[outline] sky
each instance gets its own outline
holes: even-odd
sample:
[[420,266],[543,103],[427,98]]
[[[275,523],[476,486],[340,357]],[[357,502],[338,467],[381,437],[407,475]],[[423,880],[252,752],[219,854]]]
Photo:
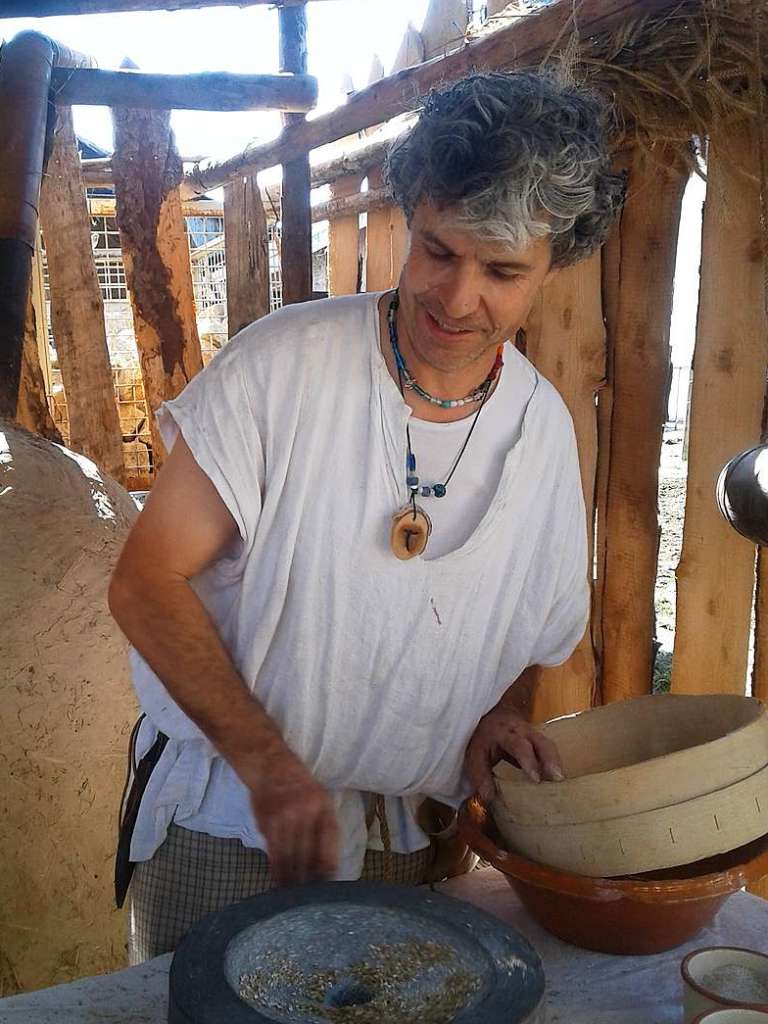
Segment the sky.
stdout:
[[[223,71],[239,73],[276,73],[278,69],[278,13],[266,4],[246,8],[224,7],[168,12],[164,11],[0,20],[0,37],[7,40],[23,29],[35,29],[95,59],[101,69],[117,68],[127,55],[145,71],[176,73]],[[367,85],[375,53],[389,70],[409,21],[420,28],[429,0],[324,0],[307,4],[309,72],[319,79],[319,111],[331,109],[344,101],[349,77],[355,90]],[[266,141],[280,133],[280,116],[273,112],[218,112],[174,111],[171,120],[182,157],[206,156],[216,160],[234,155],[255,140]],[[111,119],[107,108],[75,107],[74,114],[77,133],[110,151],[112,147]]]
[[[224,70],[239,73],[272,73],[278,71],[278,14],[272,7],[261,5],[247,8],[221,7],[194,10],[0,20],[0,38],[9,39],[22,29],[37,29],[76,50],[92,56],[100,68],[117,68],[127,55],[143,70],[171,73]],[[320,0],[307,4],[309,71],[319,79],[319,113],[343,103],[350,80],[354,89],[367,85],[375,55],[389,71],[409,21],[420,29],[429,0]],[[280,132],[280,116],[273,112],[220,112],[174,111],[171,118],[181,156],[221,160],[240,152],[250,143],[275,137]],[[691,361],[697,301],[703,183],[694,177],[687,192],[683,210],[671,334],[674,362],[679,365]],[[111,117],[107,108],[75,107],[75,130],[83,137],[110,151],[112,147]],[[315,201],[325,197],[317,189]]]

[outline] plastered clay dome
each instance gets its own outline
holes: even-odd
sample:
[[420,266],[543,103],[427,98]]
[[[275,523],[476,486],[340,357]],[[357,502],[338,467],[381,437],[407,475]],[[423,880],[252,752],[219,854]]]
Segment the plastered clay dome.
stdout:
[[93,463],[35,435],[0,422],[0,710],[0,997],[126,966],[124,913],[114,910],[112,883],[118,807],[127,765],[127,740],[137,711],[129,680],[126,642],[110,616],[105,598],[109,574],[136,511],[130,496],[118,484],[100,474]]

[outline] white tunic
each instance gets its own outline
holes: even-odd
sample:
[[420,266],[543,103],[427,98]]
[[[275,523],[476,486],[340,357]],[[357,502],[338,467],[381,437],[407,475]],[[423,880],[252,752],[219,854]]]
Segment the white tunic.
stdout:
[[[456,806],[471,791],[463,770],[463,753],[477,723],[528,665],[554,665],[566,660],[583,634],[589,610],[585,516],[572,423],[558,392],[508,343],[501,380],[477,426],[493,433],[474,436],[444,499],[424,499],[436,521],[428,556],[400,562],[389,549],[390,516],[405,502],[405,427],[411,415],[385,365],[380,348],[377,292],[290,306],[242,330],[158,417],[168,448],[179,430],[233,516],[240,534],[237,549],[192,581],[244,680],[313,775],[333,793],[342,836],[338,879],[358,878],[366,848],[381,848],[376,822],[369,835],[365,820],[371,794],[384,794],[393,850],[408,853],[428,843],[413,817],[425,795]],[[149,859],[164,839],[169,821],[264,849],[243,784],[193,723],[186,717],[137,651],[132,651],[135,687],[147,718],[139,735],[138,757],[149,747],[158,728],[171,737],[145,793],[132,842],[132,860]],[[412,440],[426,483],[430,472],[429,424],[417,424]],[[460,444],[469,420],[446,431]],[[449,511],[454,501],[464,504],[465,522]],[[462,478],[469,491],[475,474],[475,494],[462,502]],[[483,480],[491,480],[492,496],[482,493]]]

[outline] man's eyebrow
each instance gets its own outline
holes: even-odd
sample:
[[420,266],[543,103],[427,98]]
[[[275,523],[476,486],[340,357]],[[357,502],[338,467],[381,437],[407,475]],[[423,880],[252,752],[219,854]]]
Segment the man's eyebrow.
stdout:
[[448,253],[452,255],[456,255],[440,238],[430,231],[426,229],[422,229],[422,235],[425,240],[443,249]]
[[[487,265],[499,268],[522,271],[529,271],[533,269],[529,263],[519,260],[509,260],[502,258],[487,260]],[[441,248],[447,253],[451,255],[456,255],[447,244],[432,232],[426,229],[422,229],[422,236],[426,241]]]

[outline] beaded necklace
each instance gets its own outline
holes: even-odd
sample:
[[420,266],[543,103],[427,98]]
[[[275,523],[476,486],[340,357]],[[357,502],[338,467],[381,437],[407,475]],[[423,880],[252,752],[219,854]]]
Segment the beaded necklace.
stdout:
[[396,312],[399,306],[399,296],[396,290],[388,309],[389,336],[398,373],[398,382],[402,397],[406,388],[413,390],[427,401],[445,408],[459,407],[476,401],[480,402],[465,439],[444,482],[427,485],[421,484],[416,472],[417,465],[411,442],[410,427],[406,425],[407,456],[406,463],[406,483],[410,496],[409,503],[400,509],[393,517],[390,542],[394,554],[403,561],[423,553],[432,530],[431,519],[423,508],[416,503],[416,496],[443,498],[446,494],[448,485],[467,447],[491,388],[503,365],[503,346],[498,347],[494,365],[482,384],[462,400],[443,400],[435,398],[419,386],[408,370],[399,348],[396,323]]

